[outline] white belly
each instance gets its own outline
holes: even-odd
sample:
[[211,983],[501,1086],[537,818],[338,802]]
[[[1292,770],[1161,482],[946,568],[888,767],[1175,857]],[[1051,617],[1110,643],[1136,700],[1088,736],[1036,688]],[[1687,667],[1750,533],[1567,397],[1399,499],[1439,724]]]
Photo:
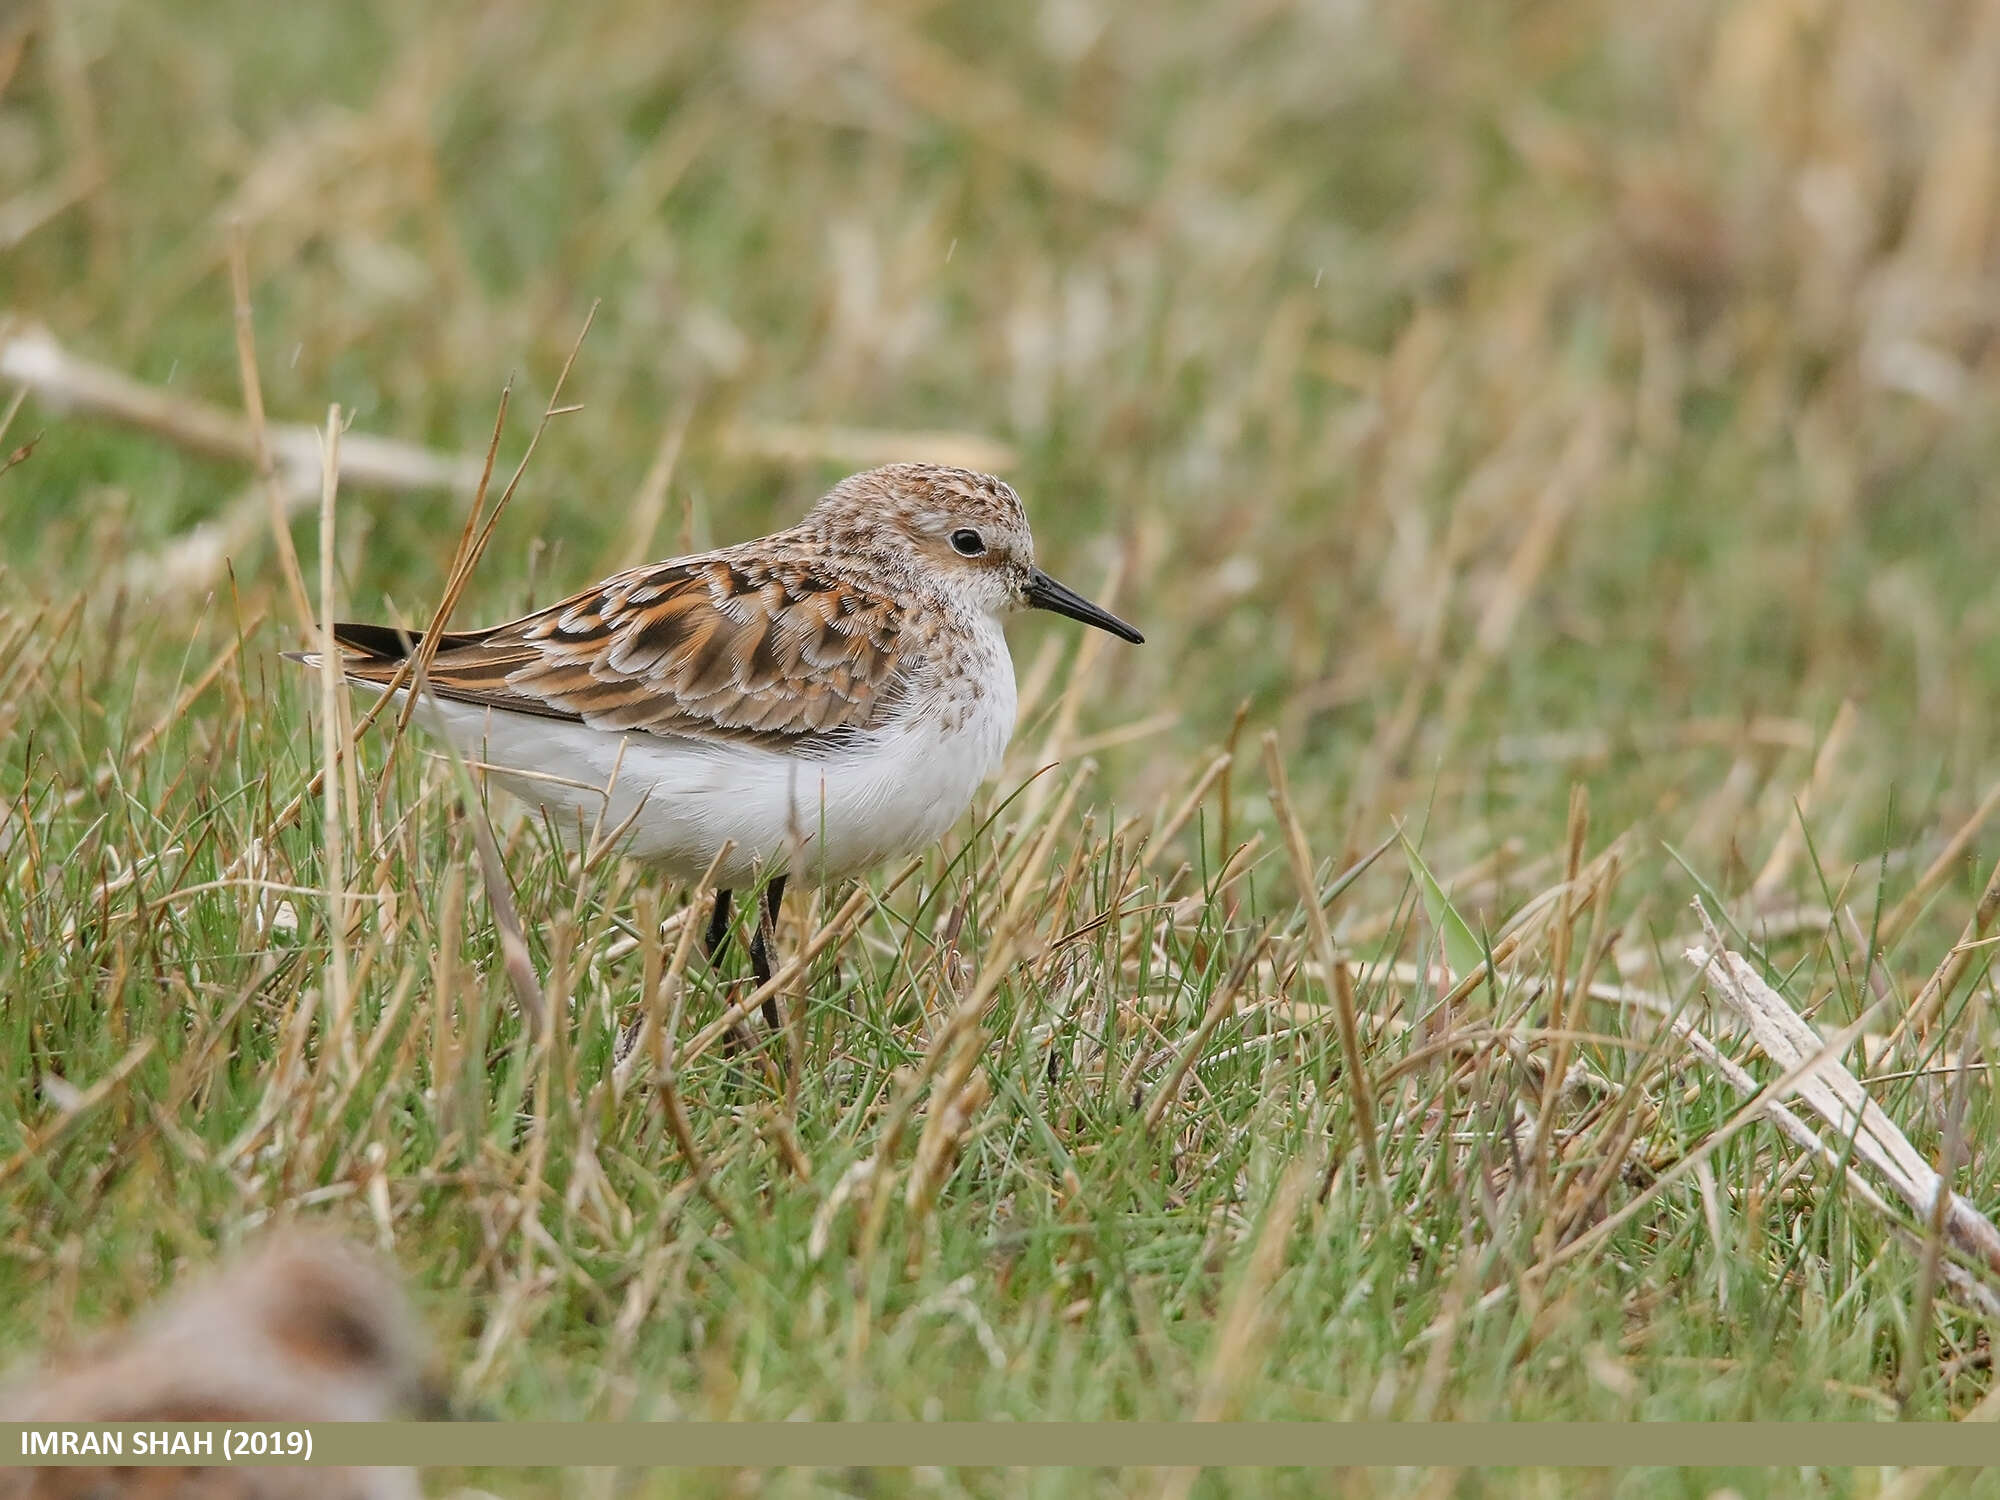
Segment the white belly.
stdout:
[[984,692],[911,715],[857,747],[823,759],[804,759],[754,747],[594,729],[573,722],[506,713],[455,702],[439,703],[442,725],[427,708],[416,717],[436,732],[440,727],[464,756],[484,766],[491,780],[530,805],[543,809],[564,839],[582,847],[618,836],[625,852],[687,882],[699,878],[726,840],[733,846],[715,876],[722,889],[751,884],[758,873],[782,868],[811,883],[851,876],[937,841],[966,809],[980,783],[997,767],[1013,728],[1015,698],[1011,662],[999,640],[1000,671],[982,674]]

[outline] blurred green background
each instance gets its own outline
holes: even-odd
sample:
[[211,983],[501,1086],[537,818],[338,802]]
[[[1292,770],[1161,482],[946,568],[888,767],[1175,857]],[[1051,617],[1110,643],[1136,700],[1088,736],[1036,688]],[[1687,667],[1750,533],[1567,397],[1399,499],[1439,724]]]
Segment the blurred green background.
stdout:
[[[781,525],[841,472],[926,446],[896,440],[908,428],[997,440],[1054,569],[1090,588],[1109,575],[1152,639],[1107,685],[1105,723],[1175,712],[1183,750],[1217,738],[1242,699],[1309,758],[1339,832],[1442,793],[1470,839],[1560,827],[1569,773],[1627,761],[1592,790],[1632,817],[1725,773],[1745,720],[1787,719],[1779,738],[1816,742],[1845,696],[1861,707],[1852,816],[1875,833],[1893,781],[1902,813],[1924,821],[1988,770],[1995,647],[1994,304],[2000,26],[1990,6],[1813,3],[1125,6],[1066,0],[1027,5],[169,5],[84,0],[15,9],[0,127],[4,306],[81,353],[184,395],[240,404],[224,249],[232,221],[247,232],[261,370],[272,416],[315,424],[334,400],[364,429],[478,454],[504,380],[518,381],[511,458],[594,300],[603,303],[555,423],[467,606],[485,617],[584,583],[614,564]],[[152,550],[228,503],[245,473],[30,409],[46,439],[5,488],[7,562],[44,585],[101,579],[106,557]],[[341,576],[356,610],[432,602],[463,500],[436,495],[352,500]],[[1118,786],[1144,800],[1168,738],[1127,754]],[[634,497],[665,452],[665,501],[634,521]],[[785,431],[804,423],[879,430],[859,446]],[[274,577],[256,534],[237,583],[254,592]]]

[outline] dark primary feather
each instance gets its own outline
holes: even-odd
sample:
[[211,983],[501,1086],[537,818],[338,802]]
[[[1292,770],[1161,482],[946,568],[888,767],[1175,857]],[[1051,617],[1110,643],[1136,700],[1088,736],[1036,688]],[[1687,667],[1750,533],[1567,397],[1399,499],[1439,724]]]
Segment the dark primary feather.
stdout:
[[[533,614],[489,629],[445,634],[429,669],[430,689],[441,698],[621,730],[756,743],[801,754],[830,749],[881,724],[896,708],[911,662],[896,650],[904,608],[816,558],[768,549],[756,557],[720,553],[633,569]],[[334,638],[352,652],[341,665],[353,680],[387,683],[407,654],[404,635],[390,626],[339,624]]]

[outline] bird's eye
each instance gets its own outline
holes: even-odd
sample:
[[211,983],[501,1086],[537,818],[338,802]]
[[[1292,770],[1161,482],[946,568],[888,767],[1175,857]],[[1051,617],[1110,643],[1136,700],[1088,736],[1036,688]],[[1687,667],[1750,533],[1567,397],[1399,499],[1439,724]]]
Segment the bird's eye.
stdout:
[[986,544],[978,531],[967,528],[954,531],[949,538],[950,543],[954,550],[962,556],[970,558],[982,555],[986,550]]

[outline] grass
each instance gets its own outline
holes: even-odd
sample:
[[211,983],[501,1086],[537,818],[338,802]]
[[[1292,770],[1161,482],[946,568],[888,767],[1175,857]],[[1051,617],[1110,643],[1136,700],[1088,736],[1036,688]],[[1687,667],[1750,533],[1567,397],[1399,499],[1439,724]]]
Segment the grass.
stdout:
[[[1980,1263],[1924,1292],[1939,1240],[1925,1215],[1806,1155],[1662,1018],[1688,1020],[1761,1083],[1781,1073],[1685,962],[1696,895],[1787,1002],[1832,1031],[1864,1022],[1843,1060],[1926,1159],[1964,1139],[1952,1181],[1973,1205],[2000,1205],[1985,926],[2000,669],[1992,269],[2000,225],[1991,19],[1978,7],[1568,6],[747,8],[163,5],[101,0],[0,14],[0,341],[44,326],[65,349],[186,400],[242,410],[228,245],[241,224],[262,398],[273,422],[325,421],[477,458],[512,379],[498,472],[512,473],[593,304],[592,331],[456,616],[495,619],[631,562],[780,525],[847,469],[915,450],[991,458],[1025,494],[1047,564],[1148,631],[1135,652],[1036,618],[1013,631],[1025,709],[1006,770],[943,848],[868,887],[793,902],[785,952],[845,915],[787,997],[796,1029],[753,1054],[690,1050],[743,980],[677,959],[686,895],[613,858],[580,862],[498,800],[489,809],[551,1031],[527,1036],[460,782],[417,736],[362,735],[327,837],[319,685],[276,655],[305,641],[250,465],[72,408],[0,389],[0,567],[0,1279],[7,1355],[124,1314],[273,1218],[310,1215],[390,1246],[420,1287],[470,1395],[502,1415],[580,1417],[1967,1418],[1992,1392]],[[331,561],[339,612],[424,619],[444,592],[463,491],[341,487]],[[1924,1475],[1352,1475],[1357,1493],[1922,1493]],[[672,1089],[610,1062],[619,1026],[683,1006]],[[910,1490],[1151,1490],[1158,1475],[916,1475]],[[318,608],[317,476],[295,486],[292,534]],[[211,554],[183,544],[213,518],[235,526]]]

